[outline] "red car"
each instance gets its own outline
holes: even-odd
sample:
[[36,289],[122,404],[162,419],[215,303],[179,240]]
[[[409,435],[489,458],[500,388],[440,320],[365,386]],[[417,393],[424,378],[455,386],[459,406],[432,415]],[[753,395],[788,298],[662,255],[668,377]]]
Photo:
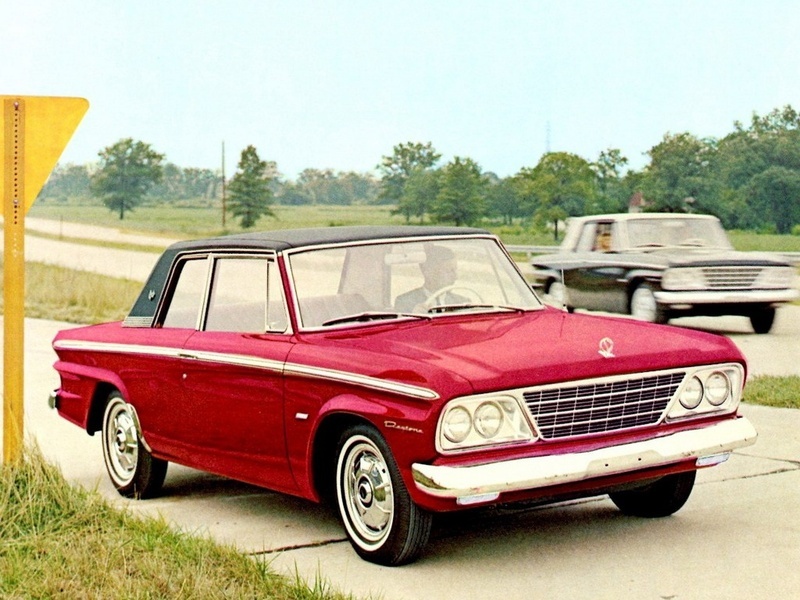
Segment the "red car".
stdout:
[[730,340],[715,335],[626,320],[572,314],[542,305],[496,237],[482,230],[438,227],[346,227],[257,233],[178,243],[166,249],[125,321],[61,331],[54,340],[60,384],[50,400],[60,415],[91,433],[100,432],[107,471],[121,495],[144,498],[158,494],[170,461],[317,501],[330,500],[336,505],[354,550],[366,560],[393,566],[417,559],[428,539],[433,513],[522,500],[553,501],[569,497],[607,494],[625,514],[662,517],[677,511],[689,497],[697,469],[723,462],[734,449],[755,443],[756,431],[737,411],[746,374],[745,359]]

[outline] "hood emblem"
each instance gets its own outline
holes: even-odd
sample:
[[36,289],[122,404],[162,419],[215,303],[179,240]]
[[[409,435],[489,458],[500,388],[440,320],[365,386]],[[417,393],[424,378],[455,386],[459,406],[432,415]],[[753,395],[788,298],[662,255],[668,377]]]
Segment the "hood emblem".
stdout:
[[615,356],[613,352],[614,344],[613,339],[606,337],[600,340],[598,353],[605,358],[614,358]]

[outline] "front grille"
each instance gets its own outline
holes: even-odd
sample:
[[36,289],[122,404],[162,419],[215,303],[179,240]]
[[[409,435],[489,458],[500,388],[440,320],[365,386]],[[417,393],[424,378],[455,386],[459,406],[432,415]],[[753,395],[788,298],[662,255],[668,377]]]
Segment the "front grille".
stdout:
[[710,289],[718,290],[747,289],[753,288],[762,270],[762,267],[754,266],[711,266],[702,268],[703,275]]
[[548,387],[541,389],[524,391],[523,396],[528,409],[543,439],[555,439],[616,431],[656,424],[686,375],[682,370],[648,376],[640,376],[608,381],[586,382],[560,387]]

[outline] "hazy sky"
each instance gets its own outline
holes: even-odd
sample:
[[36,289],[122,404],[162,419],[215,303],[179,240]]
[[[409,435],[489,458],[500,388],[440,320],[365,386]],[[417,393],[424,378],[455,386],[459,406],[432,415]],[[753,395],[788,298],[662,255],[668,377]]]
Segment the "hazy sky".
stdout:
[[800,1],[584,1],[438,0],[412,1],[132,0],[0,0],[0,94],[83,96],[91,105],[60,162],[96,162],[98,151],[127,136],[148,143],[180,167],[220,168],[222,142],[226,149],[226,171],[232,175],[242,149],[254,144],[262,159],[277,161],[279,172],[293,179],[304,167],[370,171],[400,142],[431,142],[447,162],[454,156],[471,157],[485,170],[506,176],[536,164],[545,150],[573,152],[593,161],[603,149],[619,148],[636,169],[647,163],[645,153],[668,132],[720,137],[732,131],[734,123],[788,104],[800,110]]

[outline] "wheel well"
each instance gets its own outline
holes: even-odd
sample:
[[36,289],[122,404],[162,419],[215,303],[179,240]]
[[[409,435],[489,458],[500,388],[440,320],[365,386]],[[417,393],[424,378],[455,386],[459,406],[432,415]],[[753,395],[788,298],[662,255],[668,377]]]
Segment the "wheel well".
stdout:
[[96,432],[102,430],[102,420],[107,400],[111,392],[118,391],[116,387],[109,383],[100,381],[97,385],[94,391],[88,416],[87,423],[87,432],[92,435]]
[[331,503],[335,502],[335,483],[334,478],[337,456],[336,452],[341,434],[348,428],[360,424],[373,425],[367,420],[352,414],[338,413],[326,417],[317,430],[314,441],[312,467],[313,486],[322,502]]

